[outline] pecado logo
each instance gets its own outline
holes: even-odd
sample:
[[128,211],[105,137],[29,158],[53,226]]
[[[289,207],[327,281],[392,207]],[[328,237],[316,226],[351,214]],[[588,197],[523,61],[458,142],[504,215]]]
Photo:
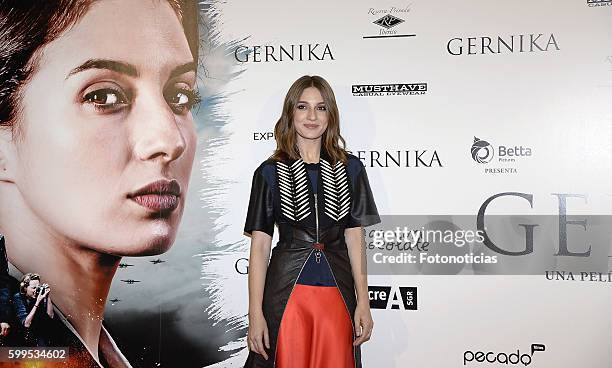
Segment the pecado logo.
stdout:
[[532,359],[535,352],[545,351],[545,344],[531,344],[531,354],[523,353],[522,355],[519,349],[511,353],[502,352],[496,353],[491,351],[487,352],[479,351],[473,352],[475,351],[468,350],[464,352],[463,361],[463,365],[465,366],[469,363],[490,363],[512,365],[517,365],[521,364],[528,367],[532,362]]

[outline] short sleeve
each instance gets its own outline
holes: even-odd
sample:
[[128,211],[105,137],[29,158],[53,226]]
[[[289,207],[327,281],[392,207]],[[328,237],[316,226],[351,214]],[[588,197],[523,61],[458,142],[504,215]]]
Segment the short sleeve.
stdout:
[[360,169],[355,178],[353,185],[353,194],[349,220],[347,228],[356,227],[360,226],[364,227],[376,224],[381,222],[373,196],[369,183],[365,167],[359,162]]
[[272,191],[263,174],[263,167],[261,166],[254,172],[252,183],[250,197],[245,225],[244,232],[251,235],[253,231],[262,231],[273,237],[274,226],[273,203]]

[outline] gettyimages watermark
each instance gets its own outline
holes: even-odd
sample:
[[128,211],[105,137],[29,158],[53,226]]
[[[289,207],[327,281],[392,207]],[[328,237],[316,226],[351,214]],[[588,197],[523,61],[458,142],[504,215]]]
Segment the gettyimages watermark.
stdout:
[[452,274],[479,275],[541,275],[551,279],[551,275],[562,275],[585,281],[612,281],[611,267],[612,263],[612,216],[578,215],[530,215],[444,216],[387,215],[381,217],[381,223],[365,228],[365,245],[368,274],[407,275],[416,274],[447,275]]

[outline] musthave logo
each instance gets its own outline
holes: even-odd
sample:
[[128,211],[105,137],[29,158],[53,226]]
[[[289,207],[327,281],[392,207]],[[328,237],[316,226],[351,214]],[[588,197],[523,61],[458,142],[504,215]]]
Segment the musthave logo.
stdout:
[[534,352],[541,352],[545,351],[545,344],[531,344],[531,349],[530,354],[525,353],[521,353],[519,349],[516,349],[516,352],[507,353],[507,352],[479,351],[465,350],[463,357],[463,366],[469,365],[472,366],[481,363],[491,363],[498,367],[499,364],[512,365],[519,365],[528,366],[532,363]]
[[424,95],[427,91],[427,83],[394,83],[390,84],[368,84],[352,85],[352,92],[353,96],[383,96],[406,95]]
[[587,5],[590,7],[611,6],[612,6],[612,0],[587,0]]

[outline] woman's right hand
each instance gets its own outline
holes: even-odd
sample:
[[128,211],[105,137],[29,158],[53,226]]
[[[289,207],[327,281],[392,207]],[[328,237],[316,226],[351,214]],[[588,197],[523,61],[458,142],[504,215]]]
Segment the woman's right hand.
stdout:
[[265,319],[262,312],[259,313],[249,314],[249,328],[247,337],[247,341],[249,349],[254,352],[260,354],[267,360],[268,356],[264,348],[264,343],[266,348],[270,349],[268,327]]
[[36,301],[36,304],[39,305],[41,301],[45,299],[50,292],[50,288],[46,288],[44,292],[39,294]]

